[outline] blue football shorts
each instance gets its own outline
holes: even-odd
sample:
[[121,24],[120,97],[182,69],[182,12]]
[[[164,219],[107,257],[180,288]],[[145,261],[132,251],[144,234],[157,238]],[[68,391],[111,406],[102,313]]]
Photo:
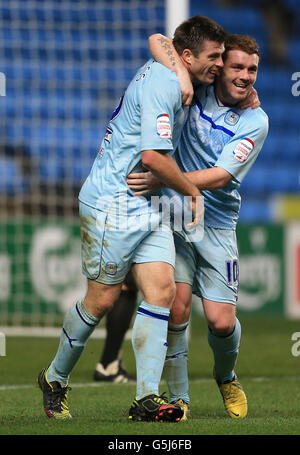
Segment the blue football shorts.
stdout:
[[82,262],[82,272],[90,279],[105,284],[115,284],[123,282],[132,265],[136,263],[165,262],[175,267],[175,249],[172,231],[168,225],[159,225],[160,213],[152,214],[152,231],[149,227],[149,215],[121,217],[107,212],[100,211],[80,202],[79,206]]
[[236,304],[237,300],[238,292],[239,268],[237,243],[235,230],[228,230],[204,227],[204,234],[201,241],[192,243],[185,240],[184,235],[177,233],[174,234],[174,240],[176,252],[175,275],[175,281],[190,284],[195,295],[212,301]]

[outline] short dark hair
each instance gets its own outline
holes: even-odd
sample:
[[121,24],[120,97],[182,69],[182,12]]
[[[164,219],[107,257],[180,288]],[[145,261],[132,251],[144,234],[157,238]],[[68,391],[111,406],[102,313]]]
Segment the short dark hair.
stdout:
[[261,57],[259,47],[255,39],[247,35],[232,34],[228,34],[226,39],[225,42],[225,51],[223,55],[223,60],[225,61],[227,56],[227,52],[231,50],[240,50],[250,55],[255,54],[257,54],[259,58]]
[[180,56],[185,49],[190,49],[194,56],[197,57],[202,48],[204,41],[215,41],[221,44],[225,42],[227,34],[225,30],[221,26],[211,19],[200,15],[197,15],[186,20],[177,27],[174,34],[173,43],[174,47]]

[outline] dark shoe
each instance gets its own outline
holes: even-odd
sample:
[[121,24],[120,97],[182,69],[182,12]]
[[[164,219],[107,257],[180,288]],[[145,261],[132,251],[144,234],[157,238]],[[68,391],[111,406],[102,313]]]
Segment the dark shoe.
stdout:
[[46,414],[49,418],[62,419],[67,419],[72,417],[69,411],[68,404],[68,391],[72,389],[68,386],[62,387],[58,381],[48,382],[47,378],[47,374],[49,367],[47,367],[40,372],[38,376],[38,382],[39,386],[43,393],[43,399],[44,409]]
[[172,422],[176,422],[180,421],[184,414],[183,409],[179,406],[168,403],[163,395],[159,396],[152,394],[146,396],[139,400],[134,400],[132,405],[129,411],[129,419],[136,421],[151,421]]

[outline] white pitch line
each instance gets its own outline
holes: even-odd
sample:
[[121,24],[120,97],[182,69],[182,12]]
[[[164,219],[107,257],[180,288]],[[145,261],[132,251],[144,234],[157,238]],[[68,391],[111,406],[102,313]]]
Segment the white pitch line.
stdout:
[[[132,381],[132,382],[117,384],[119,383],[101,382],[74,383],[70,385],[73,388],[97,388],[108,385],[123,386],[132,385],[136,383]],[[293,380],[300,381],[300,376],[294,376],[289,376],[271,377],[243,377],[242,380],[253,382],[266,382],[270,380],[276,379],[281,380]],[[19,385],[0,385],[0,391],[17,390],[38,389],[38,386],[34,384],[21,384]],[[201,378],[195,379],[190,381],[189,380],[190,384],[205,383],[214,382],[214,379],[208,378]],[[161,381],[162,385],[167,383],[165,381]]]
[[[53,338],[59,338],[61,333],[61,328],[51,327],[46,327],[32,326],[28,327],[14,326],[0,326],[0,333],[2,333],[7,337],[30,337]],[[94,330],[90,338],[97,339],[105,339],[106,335],[106,328],[98,328]],[[131,339],[131,330],[128,330],[125,337],[126,341]]]

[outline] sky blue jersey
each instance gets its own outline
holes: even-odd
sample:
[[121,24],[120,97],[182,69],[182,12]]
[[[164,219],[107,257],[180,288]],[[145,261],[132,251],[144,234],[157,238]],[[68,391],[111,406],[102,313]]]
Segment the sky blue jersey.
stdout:
[[106,133],[89,175],[84,183],[79,195],[80,201],[94,208],[107,212],[118,201],[125,199],[128,205],[126,210],[133,213],[142,213],[149,210],[151,193],[147,198],[133,196],[133,192],[127,187],[126,178],[131,171],[142,172],[141,152],[145,150],[158,150],[171,152],[178,142],[179,137],[186,116],[185,111],[182,107],[181,92],[179,82],[175,73],[166,68],[162,65],[151,59],[141,68],[140,68],[123,95],[108,124]]
[[217,166],[223,168],[231,174],[234,178],[223,188],[211,191],[201,191],[204,198],[205,211],[204,216],[204,224],[209,227],[224,229],[235,229],[239,214],[241,199],[238,189],[242,181],[254,163],[262,147],[268,132],[268,117],[261,108],[253,109],[249,108],[245,110],[222,105],[216,96],[214,85],[197,88],[189,113],[188,120],[184,127],[178,147],[173,156],[182,171],[186,172],[210,168]]

